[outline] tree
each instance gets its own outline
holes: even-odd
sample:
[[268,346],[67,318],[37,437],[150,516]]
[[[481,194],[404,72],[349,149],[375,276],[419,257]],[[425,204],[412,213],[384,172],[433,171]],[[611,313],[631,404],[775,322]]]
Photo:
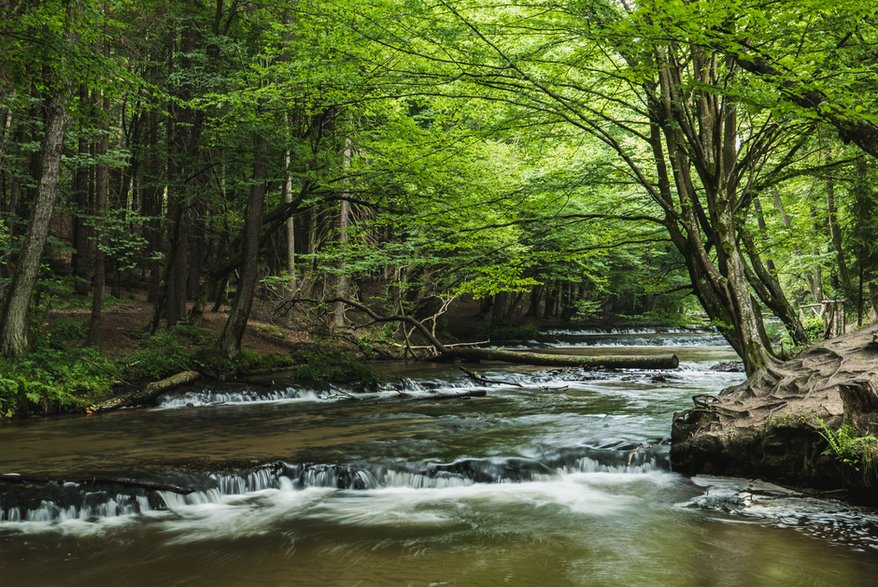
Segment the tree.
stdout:
[[46,107],[46,128],[40,150],[40,173],[37,196],[32,206],[25,243],[16,260],[16,268],[3,309],[0,331],[0,353],[13,356],[22,354],[28,347],[28,311],[50,225],[51,216],[59,186],[62,148],[68,120],[63,94],[50,99]]
[[[39,151],[38,176],[35,197],[32,203],[24,243],[15,260],[15,268],[0,317],[0,352],[6,355],[19,355],[28,348],[28,311],[50,225],[53,209],[59,190],[62,151],[68,122],[68,102],[71,97],[71,86],[67,77],[75,66],[82,18],[75,5],[64,6],[53,1],[30,6],[16,6],[9,24],[20,28],[21,36],[9,35],[15,39],[25,39],[21,45],[14,47],[16,58],[5,64],[4,78],[12,80],[12,91],[38,92],[37,99],[43,102],[44,122],[43,135]],[[29,79],[25,74],[26,66],[21,60],[23,56],[20,52],[29,48],[45,61],[46,66],[37,79]]]
[[[806,127],[749,110],[736,97],[743,73],[734,61],[704,47],[699,36],[682,34],[668,41],[667,24],[687,15],[661,3],[645,2],[630,10],[607,2],[515,6],[440,2],[435,9],[423,8],[432,25],[403,24],[418,33],[404,36],[386,25],[368,36],[394,39],[399,51],[420,57],[418,84],[427,79],[441,80],[428,91],[502,101],[540,115],[542,125],[566,123],[607,146],[626,167],[625,176],[636,181],[685,262],[695,294],[718,329],[742,357],[750,373],[770,368],[775,358],[766,337],[756,296],[786,322],[795,339],[803,334],[798,318],[773,276],[759,269],[759,260],[748,257],[740,241],[747,228],[742,221],[758,188],[765,189],[789,164],[798,148],[797,135]],[[785,148],[791,157],[770,158],[771,154]],[[530,26],[521,33],[514,25],[526,19]],[[437,45],[444,47],[441,56],[425,48]],[[723,22],[719,13],[711,22]]]

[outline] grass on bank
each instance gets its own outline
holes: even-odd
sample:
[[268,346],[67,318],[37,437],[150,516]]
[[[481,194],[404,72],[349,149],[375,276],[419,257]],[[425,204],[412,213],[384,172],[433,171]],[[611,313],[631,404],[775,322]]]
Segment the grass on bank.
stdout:
[[378,383],[377,373],[371,366],[361,362],[351,353],[340,350],[327,341],[289,356],[274,354],[262,354],[245,349],[236,360],[228,360],[215,347],[217,333],[213,330],[183,325],[161,330],[154,335],[143,334],[138,337],[135,349],[125,356],[111,357],[97,348],[80,346],[79,342],[85,338],[85,323],[61,317],[38,337],[31,352],[18,358],[0,357],[0,418],[58,414],[78,410],[111,396],[117,387],[141,386],[146,382],[160,379],[186,369],[194,369],[218,376],[234,377],[239,374],[257,371],[290,369],[294,380],[311,385],[323,385],[331,383],[361,384],[366,389]]

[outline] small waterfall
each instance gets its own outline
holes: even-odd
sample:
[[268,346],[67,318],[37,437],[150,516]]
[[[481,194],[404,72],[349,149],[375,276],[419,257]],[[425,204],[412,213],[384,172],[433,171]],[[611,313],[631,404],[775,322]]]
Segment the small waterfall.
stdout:
[[162,397],[159,402],[159,407],[166,408],[194,407],[201,406],[285,401],[296,400],[317,400],[322,398],[323,394],[315,390],[290,387],[282,389],[268,389],[256,391],[251,389],[231,390],[216,390],[206,389],[195,391],[191,391],[178,395],[167,395]]
[[67,496],[41,499],[23,499],[17,505],[10,496],[4,495],[0,503],[0,522],[44,522],[59,523],[71,520],[77,520],[93,522],[99,519],[128,517],[164,508],[164,502],[157,496],[150,497],[144,492],[110,494],[102,491],[71,492]]
[[640,346],[676,347],[683,346],[693,346],[724,347],[728,345],[727,341],[713,329],[661,328],[616,328],[614,329],[555,329],[543,331],[537,339],[525,341],[497,341],[494,346],[513,349],[542,348],[575,348],[579,347],[608,348]]
[[576,473],[600,473],[639,474],[668,468],[666,447],[610,439],[598,446],[577,447],[528,457],[461,458],[450,462],[397,462],[340,464],[336,463],[272,463],[248,471],[207,473],[202,475],[173,476],[174,484],[196,489],[189,494],[129,487],[111,490],[94,484],[54,483],[38,488],[20,486],[0,496],[0,523],[26,523],[31,522],[57,524],[72,520],[95,522],[103,519],[127,517],[134,518],[147,512],[177,510],[181,507],[220,503],[229,497],[251,495],[268,490],[281,491],[299,491],[309,488],[324,488],[353,491],[387,488],[436,489],[462,487],[478,484],[518,483],[556,478]]
[[576,462],[576,467],[563,467],[558,471],[567,474],[576,472],[589,473],[641,474],[665,469],[659,465],[657,459],[652,458],[645,462],[630,464],[606,464],[589,457],[583,457]]

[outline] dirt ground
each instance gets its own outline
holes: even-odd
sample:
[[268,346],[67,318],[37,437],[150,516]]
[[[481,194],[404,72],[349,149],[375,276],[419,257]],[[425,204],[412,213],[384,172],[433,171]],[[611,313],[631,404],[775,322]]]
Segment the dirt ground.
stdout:
[[[103,312],[98,346],[110,356],[123,356],[131,352],[142,343],[142,338],[152,317],[153,308],[151,303],[136,298],[105,308]],[[264,320],[251,319],[242,342],[242,348],[256,351],[261,354],[288,354],[301,346],[312,342],[312,337],[303,329],[290,328],[287,320],[269,321],[263,319],[271,312],[266,308],[259,308],[253,313]],[[214,330],[218,338],[225,324],[228,314],[227,307],[217,312],[205,312],[198,326]],[[51,311],[49,315],[50,322],[59,318],[66,318],[88,323],[90,310],[84,309]]]
[[842,484],[858,491],[872,482],[862,476],[845,478],[827,453],[826,429],[836,430],[842,423],[853,425],[862,435],[875,434],[878,420],[878,324],[873,324],[860,330],[825,341],[806,350],[796,357],[753,375],[743,384],[723,390],[716,398],[701,396],[693,397],[696,407],[674,415],[671,455],[672,465],[678,471],[690,474],[704,473],[766,478],[801,485],[831,487]]

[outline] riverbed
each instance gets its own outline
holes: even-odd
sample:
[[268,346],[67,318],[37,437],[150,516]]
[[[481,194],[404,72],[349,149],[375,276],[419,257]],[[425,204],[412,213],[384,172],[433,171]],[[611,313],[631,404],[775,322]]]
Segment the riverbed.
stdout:
[[[691,405],[691,397],[741,382],[743,374],[712,371],[715,363],[736,359],[731,349],[712,333],[666,330],[657,331],[556,331],[511,346],[569,353],[678,353],[682,366],[672,371],[585,372],[484,364],[469,367],[497,384],[474,380],[454,365],[382,364],[384,385],[365,394],[354,388],[305,389],[276,378],[261,385],[189,388],[165,397],[157,408],[127,410],[88,418],[72,417],[0,424],[0,472],[78,480],[61,485],[0,484],[0,579],[3,585],[301,585],[305,586],[574,585],[867,585],[878,575],[878,513],[834,499],[797,492],[753,479],[681,476],[670,468],[667,445],[673,413]],[[437,395],[485,390],[484,397],[437,400]],[[186,495],[148,486],[158,484],[195,490]],[[134,485],[114,484],[120,478],[136,481]]]

